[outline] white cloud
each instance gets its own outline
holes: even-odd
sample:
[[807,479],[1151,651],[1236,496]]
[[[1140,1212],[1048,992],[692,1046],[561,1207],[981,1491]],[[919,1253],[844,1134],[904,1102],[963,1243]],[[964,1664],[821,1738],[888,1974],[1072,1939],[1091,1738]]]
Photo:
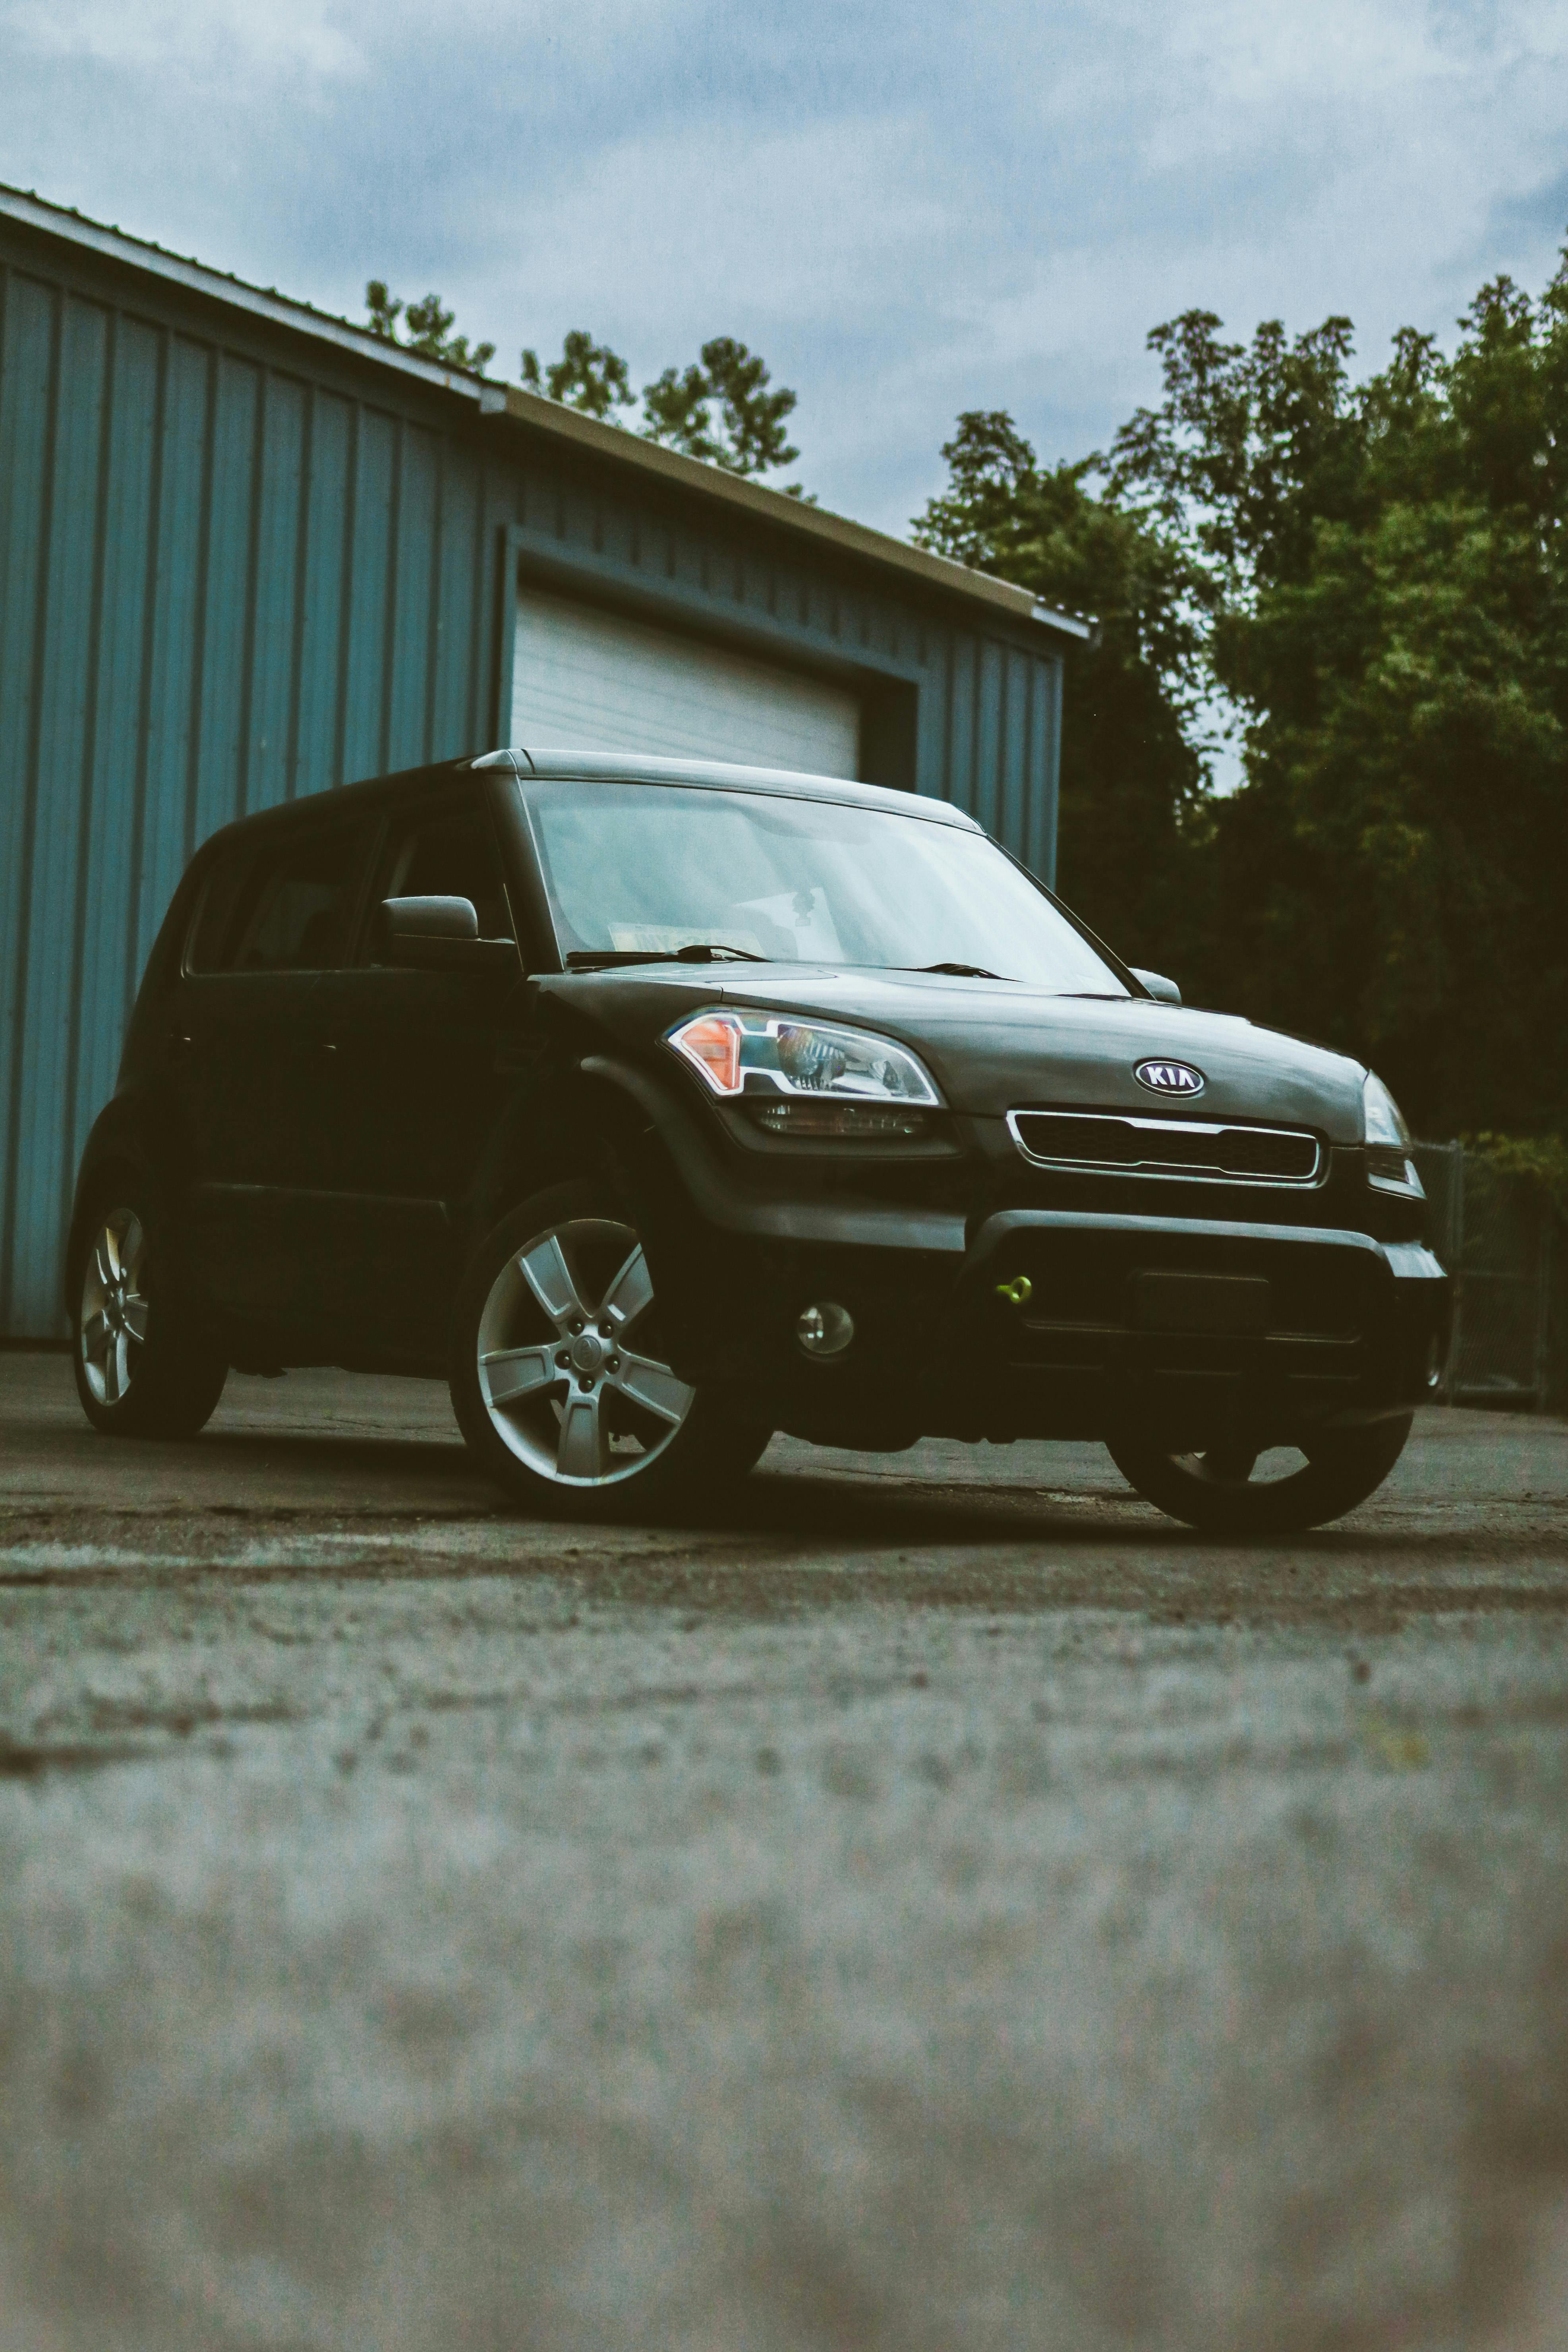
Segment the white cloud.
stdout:
[[6,10],[0,21],[17,52],[68,67],[72,63],[129,75],[161,74],[211,92],[215,82],[221,92],[237,74],[289,72],[337,80],[363,76],[366,54],[346,24],[305,0],[271,0],[265,9],[242,5],[242,0],[169,0],[169,5],[132,8],[83,0],[47,6],[31,0]]
[[[170,0],[131,7],[113,0],[12,0],[0,9],[0,37],[24,54],[140,74],[153,74],[226,98],[239,74],[296,75],[332,81],[364,81],[428,45],[502,58],[523,43],[554,41],[563,19],[550,0]],[[574,41],[592,47],[667,22],[673,12],[662,0],[575,0],[571,23]],[[420,84],[411,66],[405,83],[412,111],[417,110]]]
[[1353,316],[1369,364],[1402,320],[1439,331],[1498,268],[1537,284],[1551,266],[1568,202],[1568,10],[1550,0],[994,0],[982,11],[952,0],[798,0],[768,13],[724,0],[155,0],[137,11],[101,0],[0,0],[0,173],[186,252],[352,313],[373,272],[406,293],[438,286],[469,331],[495,339],[504,363],[583,323],[626,352],[639,376],[688,355],[712,331],[744,335],[801,394],[802,472],[829,502],[898,528],[941,472],[937,452],[959,407],[1010,404],[1047,457],[1093,447],[1154,384],[1146,330],[1190,304],[1217,310],[1238,335],[1269,314],[1300,329],[1335,310]]
[[724,312],[827,323],[878,296],[886,279],[901,284],[951,234],[943,205],[912,183],[907,166],[915,127],[872,119],[806,124],[758,137],[735,125],[697,142],[681,131],[631,137],[598,152],[590,173],[548,187],[530,205],[516,250],[515,275],[535,306],[572,323],[586,304],[625,324],[621,331],[668,336],[671,309],[692,323]]

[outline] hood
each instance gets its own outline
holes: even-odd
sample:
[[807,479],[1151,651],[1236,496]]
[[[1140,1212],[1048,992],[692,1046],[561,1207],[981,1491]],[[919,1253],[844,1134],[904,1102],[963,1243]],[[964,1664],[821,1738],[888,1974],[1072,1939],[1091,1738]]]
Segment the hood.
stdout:
[[[1235,1016],[1135,998],[1100,999],[1058,995],[1016,984],[930,974],[789,964],[766,966],[637,966],[545,982],[549,991],[592,997],[594,1010],[620,1034],[668,1026],[704,1004],[723,1004],[868,1026],[910,1046],[927,1066],[949,1105],[969,1115],[999,1116],[1016,1107],[1079,1108],[1310,1126],[1340,1144],[1362,1139],[1363,1067],[1352,1058]],[[1205,1085],[1196,1098],[1168,1098],[1147,1090],[1133,1076],[1137,1065],[1151,1058],[1180,1061],[1201,1072]]]

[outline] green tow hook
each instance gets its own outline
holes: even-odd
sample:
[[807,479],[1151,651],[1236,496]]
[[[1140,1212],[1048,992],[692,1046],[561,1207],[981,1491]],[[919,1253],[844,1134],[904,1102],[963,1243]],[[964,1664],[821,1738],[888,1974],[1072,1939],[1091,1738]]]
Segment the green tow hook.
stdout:
[[1027,1302],[1032,1293],[1032,1284],[1027,1276],[1020,1275],[1010,1281],[995,1286],[997,1297],[1016,1307],[1022,1307]]

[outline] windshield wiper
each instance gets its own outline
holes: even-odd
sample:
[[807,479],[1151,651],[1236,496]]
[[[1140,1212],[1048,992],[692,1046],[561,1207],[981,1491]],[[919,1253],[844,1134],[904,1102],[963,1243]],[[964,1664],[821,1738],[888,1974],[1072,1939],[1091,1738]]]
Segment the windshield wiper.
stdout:
[[702,963],[729,959],[763,963],[768,958],[725,943],[694,942],[675,950],[610,951],[569,951],[565,959],[567,969],[600,969],[671,961]]
[[994,981],[1006,980],[1008,976],[999,975],[984,968],[956,961],[943,961],[922,967],[905,967],[904,970],[946,975],[982,978]]

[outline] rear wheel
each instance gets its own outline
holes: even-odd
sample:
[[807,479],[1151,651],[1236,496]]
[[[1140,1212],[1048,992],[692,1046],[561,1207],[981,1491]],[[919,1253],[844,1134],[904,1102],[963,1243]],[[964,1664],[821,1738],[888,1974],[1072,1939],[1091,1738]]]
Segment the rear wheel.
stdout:
[[130,1179],[104,1192],[86,1222],[71,1285],[76,1305],[72,1358],[79,1396],[89,1420],[104,1433],[159,1437],[193,1435],[210,1418],[224,1388],[228,1366],[180,1301],[145,1190],[137,1180]]
[[1210,1534],[1259,1538],[1301,1531],[1341,1517],[1363,1501],[1382,1484],[1400,1456],[1411,1428],[1411,1415],[1402,1415],[1361,1428],[1321,1433],[1299,1449],[1256,1451],[1237,1443],[1196,1454],[1169,1454],[1132,1436],[1107,1441],[1113,1460],[1135,1490],[1166,1514]]
[[451,1387],[456,1415],[470,1448],[490,1475],[537,1510],[577,1517],[621,1516],[702,1500],[753,1465],[772,1433],[730,1416],[717,1399],[682,1381],[668,1363],[652,1285],[638,1233],[606,1187],[580,1181],[538,1195],[506,1220],[483,1244],[461,1289],[455,1318]]

